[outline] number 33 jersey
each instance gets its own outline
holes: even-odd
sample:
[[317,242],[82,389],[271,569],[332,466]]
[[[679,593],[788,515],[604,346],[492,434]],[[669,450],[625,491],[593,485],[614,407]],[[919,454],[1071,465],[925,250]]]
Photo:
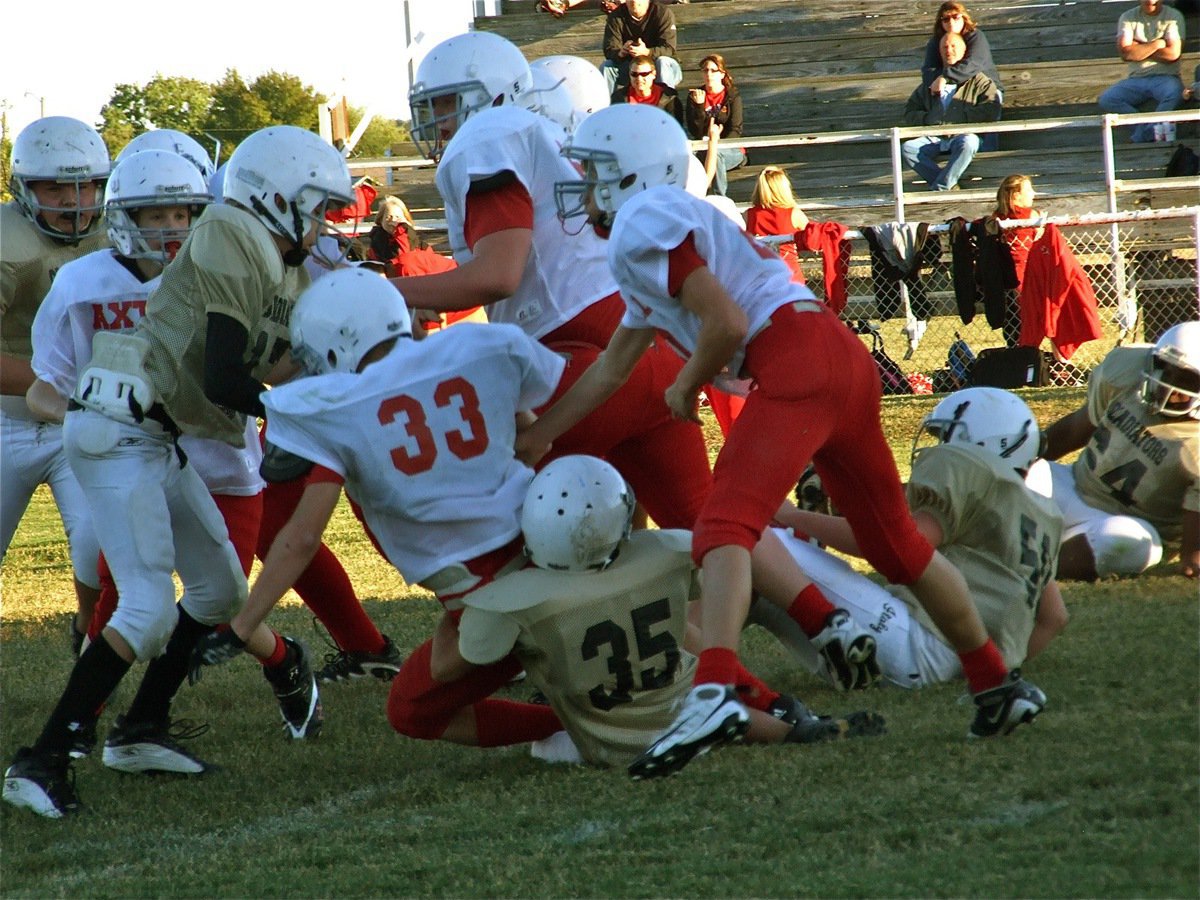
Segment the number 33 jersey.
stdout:
[[[938,549],[962,572],[985,627],[1011,668],[1023,662],[1042,592],[1055,574],[1062,530],[1062,517],[1053,501],[1029,489],[1012,467],[984,449],[963,445],[940,445],[920,450],[915,460],[906,493],[911,511],[931,514],[943,531],[943,539]],[[929,630],[941,634],[913,595],[902,587],[887,588],[909,604],[918,620]]]
[[600,572],[559,572],[530,568],[508,575],[464,596],[466,608],[460,624],[460,649],[467,660],[483,665],[501,659],[515,650],[532,683],[545,694],[585,760],[598,765],[626,765],[669,725],[691,685],[696,659],[683,648],[688,600],[698,595],[698,580],[690,556],[690,532],[671,530],[635,531],[610,567]]
[[1152,414],[1140,401],[1141,376],[1152,351],[1152,346],[1115,348],[1091,374],[1087,402],[1088,416],[1097,428],[1071,469],[1080,495],[1088,505],[1109,513],[1134,515],[1149,521],[1166,541],[1179,541],[1183,510],[1200,510],[1200,487],[1197,480],[1200,463],[1200,426],[1195,419]]
[[514,458],[515,414],[544,404],[553,393],[564,367],[564,360],[510,325],[462,323],[418,342],[401,337],[390,354],[357,374],[335,373],[297,379],[263,394],[272,443],[339,474],[390,562],[411,585],[448,565],[464,562],[505,544],[518,535],[520,511],[533,471]]

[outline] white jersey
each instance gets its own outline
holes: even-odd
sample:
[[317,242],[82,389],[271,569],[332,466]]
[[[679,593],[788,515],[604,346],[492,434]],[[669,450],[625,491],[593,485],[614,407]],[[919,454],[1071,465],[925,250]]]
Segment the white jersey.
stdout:
[[791,302],[816,300],[808,287],[792,283],[790,267],[773,251],[756,240],[710,204],[675,186],[654,187],[629,200],[616,216],[609,243],[608,258],[627,308],[621,324],[632,329],[652,327],[664,332],[685,359],[695,352],[701,325],[700,318],[688,311],[668,292],[669,254],[692,234],[697,253],[749,319],[748,336],[726,366],[731,377],[739,377],[747,345],[777,309]]
[[[92,359],[92,338],[99,331],[132,331],[144,314],[148,295],[158,285],[158,277],[144,283],[116,259],[113,251],[105,248],[65,264],[60,270],[37,313],[32,326],[33,353],[32,368],[38,378],[52,385],[63,398],[73,395],[80,372]],[[210,493],[252,497],[264,488],[258,470],[262,455],[253,420],[246,423],[246,447],[240,450],[226,443],[183,435],[179,442]]]
[[576,234],[567,233],[556,212],[554,183],[579,178],[578,172],[559,152],[553,124],[541,116],[517,107],[497,107],[474,113],[451,140],[437,169],[436,184],[445,204],[449,239],[455,259],[460,265],[473,258],[464,238],[467,196],[473,183],[510,171],[529,193],[533,204],[533,238],[529,257],[518,290],[510,297],[488,306],[489,321],[515,324],[536,339],[556,329],[599,300],[615,292],[617,288],[606,262],[604,242],[587,226]]
[[418,342],[401,338],[393,352],[358,374],[337,373],[301,378],[264,393],[272,443],[341,475],[351,497],[362,507],[365,520],[389,560],[409,583],[418,583],[449,565],[468,561],[507,543],[519,533],[519,513],[533,472],[514,458],[515,414],[546,403],[557,385],[565,365],[563,358],[532,341],[516,327],[463,323]]

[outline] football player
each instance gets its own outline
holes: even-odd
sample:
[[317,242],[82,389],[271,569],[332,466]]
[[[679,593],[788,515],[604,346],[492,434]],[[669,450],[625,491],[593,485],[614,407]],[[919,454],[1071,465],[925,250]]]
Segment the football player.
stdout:
[[[302,266],[324,220],[325,209],[346,206],[353,197],[348,169],[340,154],[316,135],[291,126],[272,126],[249,135],[232,155],[226,175],[225,204],[210,206],[193,228],[147,301],[145,311],[132,332],[98,332],[64,420],[64,448],[97,522],[100,546],[122,591],[117,609],[97,640],[80,655],[62,695],[33,746],[20,749],[5,775],[4,800],[56,819],[79,809],[68,755],[76,734],[118,685],[135,660],[149,661],[137,695],[105,740],[105,762],[122,770],[200,774],[210,767],[181,747],[170,721],[170,705],[187,672],[191,651],[199,639],[236,613],[247,595],[246,579],[214,501],[176,441],[184,433],[242,446],[247,416],[262,417],[263,380],[291,376],[287,326],[295,298],[308,282]],[[280,639],[270,657],[273,687],[290,728],[305,730],[319,714],[316,686],[305,650],[295,641]],[[184,584],[183,598],[175,603],[174,571]]]
[[96,567],[98,548],[86,501],[61,452],[63,432],[58,424],[41,420],[30,411],[24,396],[36,378],[31,368],[33,319],[58,270],[66,263],[107,245],[101,216],[105,185],[110,169],[108,150],[97,132],[85,123],[66,117],[42,117],[22,130],[12,144],[10,190],[14,199],[0,206],[0,391],[0,468],[4,473],[4,488],[0,496],[0,558],[5,554],[36,487],[49,484],[68,536],[78,608],[72,623],[72,648],[77,655],[98,598],[100,584]]
[[1109,575],[1137,575],[1160,562],[1166,546],[1179,552],[1181,574],[1195,579],[1200,570],[1200,322],[1190,321],[1168,328],[1154,345],[1115,347],[1090,374],[1086,405],[1047,428],[1047,458],[1056,460],[1074,450],[1083,449],[1072,465],[1052,464],[1053,495],[1066,520],[1059,564],[1060,578],[1090,580]]
[[[413,139],[425,153],[439,160],[436,181],[445,203],[450,243],[459,267],[451,272],[393,281],[413,307],[443,311],[485,306],[490,321],[515,324],[538,341],[568,356],[567,386],[598,355],[620,320],[622,304],[604,257],[604,244],[589,228],[568,232],[557,218],[554,197],[555,183],[578,175],[570,163],[558,154],[564,132],[524,106],[537,104],[528,63],[517,47],[498,35],[476,31],[440,42],[421,62],[410,97]],[[712,481],[701,430],[693,423],[672,419],[661,395],[682,363],[660,342],[641,360],[628,384],[593,415],[555,442],[554,456],[584,452],[606,458],[629,480],[648,513],[659,526],[690,528]]]
[[[625,103],[596,112],[581,125],[562,152],[585,168],[585,178],[560,181],[555,191],[564,222],[582,216],[609,235],[609,261],[627,305],[624,317],[604,353],[582,378],[521,436],[521,458],[531,459],[621,385],[660,329],[688,360],[664,396],[675,417],[697,422],[697,396],[707,382],[729,390],[746,378],[755,384],[716,461],[713,486],[693,532],[693,556],[703,569],[702,613],[704,642],[693,689],[675,724],[630,767],[634,775],[670,774],[707,746],[730,738],[745,728],[745,711],[732,692],[740,631],[750,606],[752,581],[762,594],[786,596],[780,581],[802,591],[817,590],[764,530],[811,459],[832,500],[844,512],[865,555],[889,580],[910,586],[959,655],[978,708],[968,735],[980,737],[1003,733],[1040,710],[1043,694],[1009,670],[972,604],[961,574],[919,533],[905,502],[896,467],[878,419],[881,392],[878,371],[860,340],[803,286],[792,283],[786,264],[707,203],[684,192],[689,144],[676,121],[659,109]],[[853,671],[874,658],[874,640],[857,634],[848,614],[837,610],[815,623],[799,610],[796,616],[806,634],[835,638],[848,652],[834,662],[850,670],[849,686],[872,680],[878,670]]]
[[[262,620],[308,563],[345,487],[384,554],[408,583],[425,587],[436,595],[445,609],[433,638],[412,652],[392,683],[387,715],[395,730],[414,738],[460,740],[488,746],[539,740],[562,728],[548,706],[488,699],[520,670],[512,659],[479,668],[460,678],[444,677],[430,667],[435,644],[456,640],[463,595],[522,565],[519,512],[532,472],[514,458],[513,445],[519,414],[547,401],[562,376],[564,360],[511,325],[461,323],[416,342],[404,298],[385,279],[357,267],[327,274],[302,295],[291,318],[292,345],[310,375],[264,394],[273,443],[316,465],[294,514],[274,541],[245,609],[232,620],[230,629],[206,637],[197,648],[192,670],[227,661],[247,649],[258,653],[270,639]],[[458,721],[465,707],[469,721]]]
[[[1024,401],[1008,391],[983,387],[961,390],[943,399],[922,422],[915,441],[907,496],[918,530],[963,573],[982,621],[1011,669],[1040,652],[1067,624],[1067,612],[1054,576],[1063,519],[1049,496],[1047,463],[1038,460],[1040,436],[1037,420]],[[797,535],[784,533],[783,540],[804,571],[875,635],[883,678],[902,687],[917,688],[962,677],[961,662],[912,592],[902,586],[882,587]],[[776,515],[777,521],[846,554],[862,555],[845,519],[788,507]],[[749,619],[772,630],[811,672],[820,672],[818,653],[788,617],[779,615],[773,605],[756,599]]]
[[[514,654],[536,688],[543,692],[566,730],[534,746],[534,755],[551,760],[626,766],[670,723],[689,690],[697,659],[688,651],[687,605],[699,592],[698,572],[690,558],[690,535],[682,530],[630,530],[635,501],[624,479],[609,464],[590,456],[567,456],[551,462],[531,482],[520,516],[526,554],[535,566],[505,576],[466,595],[458,643],[435,647],[434,670],[493,664]],[[883,718],[862,711],[839,719],[815,715],[793,697],[773,693],[765,711],[752,710],[748,741],[808,743],[883,732]]]

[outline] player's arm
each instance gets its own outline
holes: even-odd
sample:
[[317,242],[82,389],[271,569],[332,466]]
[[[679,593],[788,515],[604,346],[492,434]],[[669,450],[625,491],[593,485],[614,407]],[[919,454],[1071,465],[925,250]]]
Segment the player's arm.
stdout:
[[24,395],[36,379],[29,360],[22,359],[8,354],[0,354],[0,394],[9,395]]
[[1084,406],[1056,421],[1045,430],[1045,452],[1041,455],[1048,460],[1056,460],[1069,453],[1084,447],[1094,432],[1096,427],[1089,417],[1087,407]]
[[1027,647],[1026,660],[1032,659],[1044,649],[1050,641],[1063,631],[1069,622],[1069,615],[1065,606],[1057,581],[1052,579],[1046,586],[1042,594],[1034,624]]
[[49,422],[62,423],[67,409],[67,399],[61,396],[53,385],[40,379],[35,379],[26,394],[26,401],[32,413],[41,420]]
[[683,281],[678,295],[681,305],[700,319],[701,325],[695,350],[664,395],[674,416],[699,423],[696,406],[699,392],[724,370],[747,336],[749,325],[745,311],[739,307],[706,265],[692,269]]
[[213,403],[259,418],[265,417],[265,410],[259,397],[266,386],[251,376],[249,368],[242,360],[249,340],[249,332],[238,320],[220,313],[209,312],[207,318],[204,370],[204,394]]
[[400,277],[390,280],[404,295],[409,306],[442,312],[469,309],[490,304],[511,296],[520,286],[533,243],[533,203],[528,191],[512,172],[507,171],[473,182],[467,194],[463,239],[472,252],[472,259],[454,269],[433,275]]
[[531,425],[516,436],[515,448],[517,457],[529,465],[534,465],[549,449],[552,442],[610,397],[624,384],[642,356],[654,341],[654,329],[629,328],[621,324],[614,332],[607,347],[569,389]]
[[1184,576],[1192,578],[1200,577],[1200,512],[1184,509],[1182,515],[1182,528],[1180,558],[1180,571]]
[[[774,518],[779,524],[816,539],[829,547],[852,556],[861,557],[862,552],[846,518],[802,510],[786,501],[777,512]],[[919,532],[935,547],[939,547],[944,539],[944,531],[936,518],[926,511],[920,510],[912,514]]]

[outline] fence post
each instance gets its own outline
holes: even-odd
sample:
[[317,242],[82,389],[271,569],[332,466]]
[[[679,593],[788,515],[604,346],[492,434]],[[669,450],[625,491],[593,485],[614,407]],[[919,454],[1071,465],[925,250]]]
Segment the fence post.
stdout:
[[892,127],[890,131],[890,142],[894,200],[896,221],[902,225],[905,221],[903,175],[900,152],[899,127]]
[[[1119,223],[1110,224],[1110,237],[1113,281],[1116,296],[1119,322],[1128,326],[1120,329],[1118,344],[1124,341],[1128,333],[1136,328],[1138,309],[1136,287],[1130,289],[1124,255],[1121,250]],[[1108,211],[1115,214],[1117,210],[1114,141],[1114,114],[1103,114],[1101,132]]]

